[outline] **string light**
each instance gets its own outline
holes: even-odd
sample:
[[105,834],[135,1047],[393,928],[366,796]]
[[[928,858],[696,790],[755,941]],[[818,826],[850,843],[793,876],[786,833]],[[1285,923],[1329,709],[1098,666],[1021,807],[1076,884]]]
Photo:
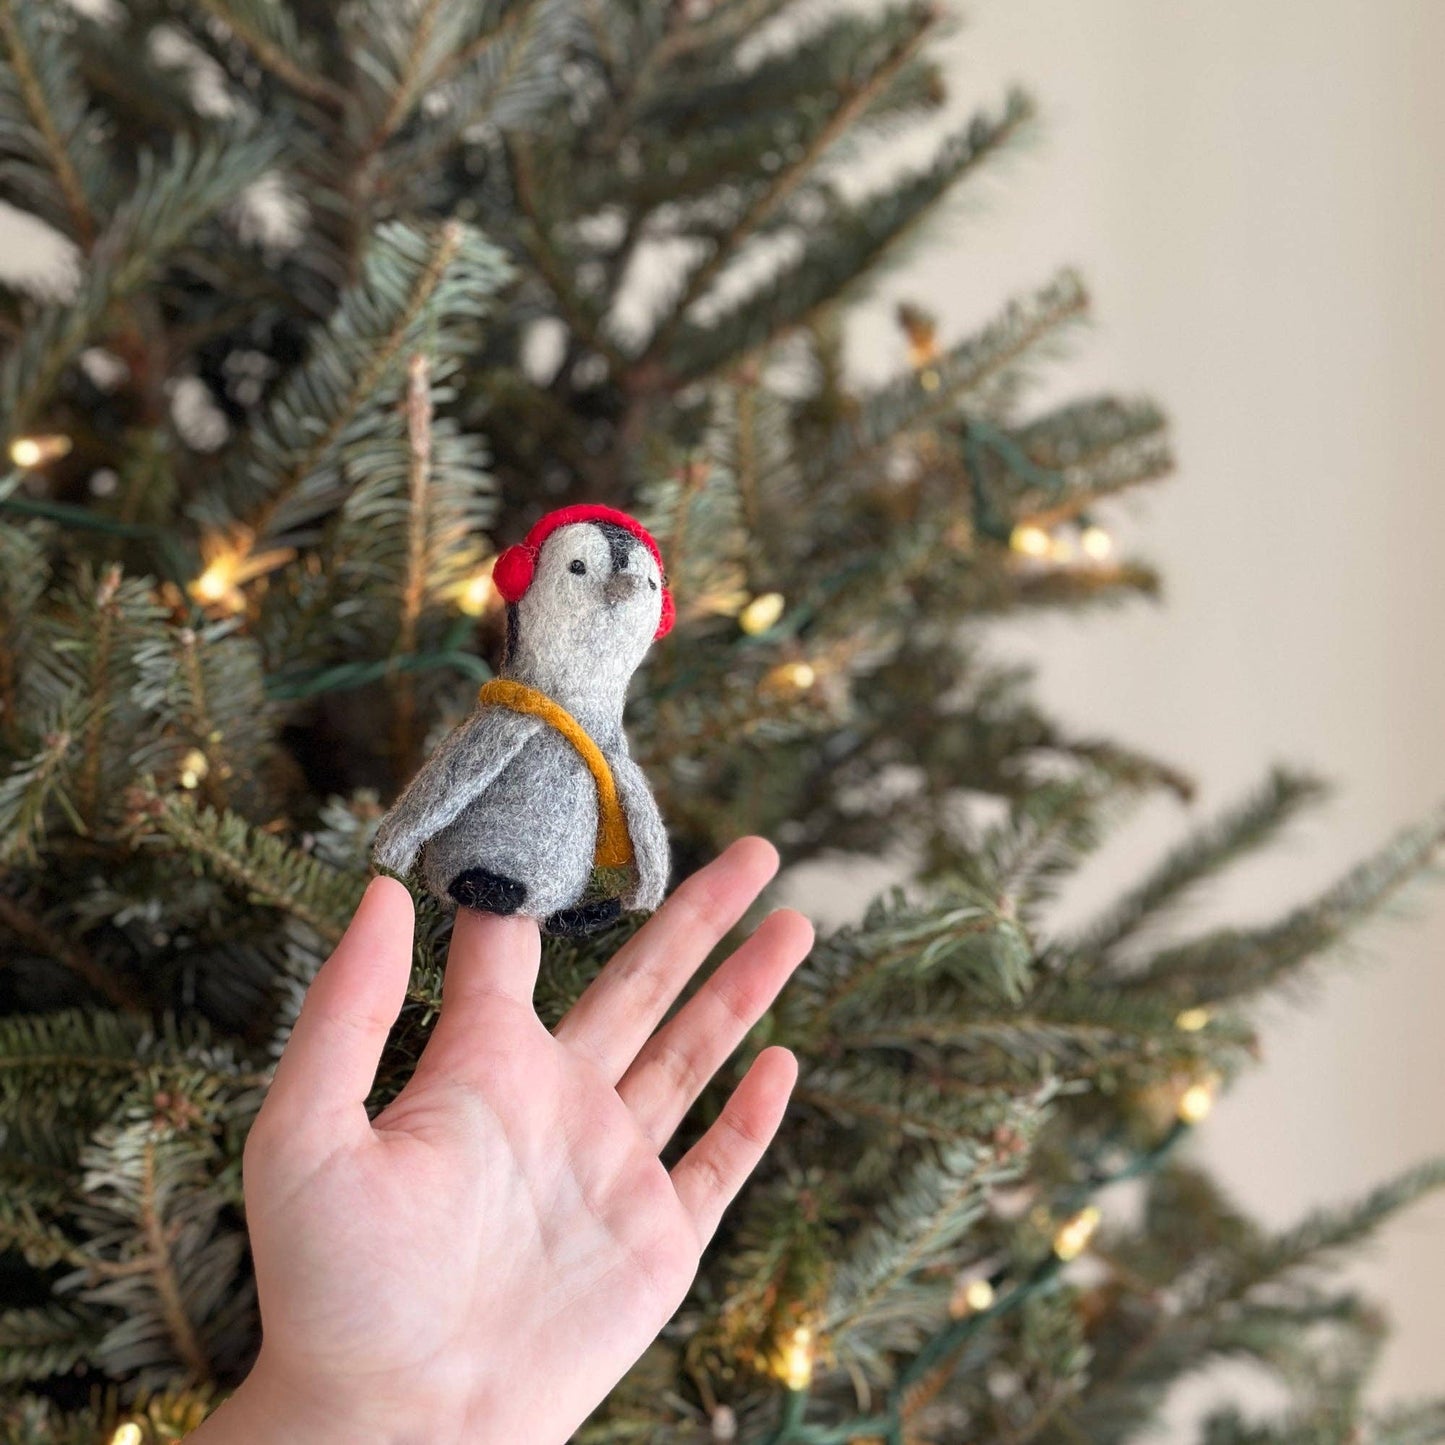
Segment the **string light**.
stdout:
[[964,1302],[973,1311],[980,1312],[991,1307],[995,1300],[995,1291],[993,1286],[987,1279],[979,1279],[970,1283],[964,1291]]
[[110,1445],[143,1445],[144,1436],[140,1426],[131,1420],[119,1425],[110,1438]]
[[1024,523],[1015,527],[1010,534],[1009,544],[1012,549],[1026,556],[1037,558],[1044,558],[1050,554],[1053,544],[1052,539],[1045,529],[1033,523]]
[[1209,1009],[1202,1007],[1191,1007],[1180,1012],[1175,1018],[1175,1027],[1182,1032],[1191,1033],[1199,1032],[1206,1028],[1210,1022],[1212,1016]]
[[800,1324],[794,1329],[781,1353],[779,1364],[778,1375],[789,1390],[798,1391],[806,1390],[811,1383],[814,1364],[814,1334],[810,1325]]
[[1096,524],[1089,524],[1080,534],[1080,545],[1084,553],[1094,562],[1102,562],[1108,559],[1113,551],[1113,539],[1107,530]]
[[1201,1123],[1212,1111],[1215,1102],[1217,1083],[1212,1079],[1195,1082],[1183,1091],[1179,1099],[1177,1110],[1178,1117],[1184,1124],[1193,1125]]
[[777,689],[805,691],[813,686],[817,678],[816,670],[809,662],[796,661],[782,664],[772,669],[767,675],[766,681]]
[[739,613],[738,622],[743,632],[755,636],[767,631],[775,625],[781,617],[786,605],[784,595],[778,592],[767,592],[754,597]]
[[205,567],[201,574],[190,583],[187,589],[191,597],[203,606],[235,614],[244,611],[247,602],[241,588],[245,584],[290,562],[296,555],[294,548],[276,548],[257,553],[251,551],[252,535],[244,530],[239,530],[230,537],[211,535],[202,539],[201,548]]
[[182,760],[179,775],[181,786],[189,790],[195,790],[209,773],[210,765],[206,754],[199,749],[191,749]]
[[217,558],[211,562],[197,579],[191,584],[190,591],[195,600],[209,606],[219,606],[233,596],[236,591],[235,580],[236,568],[232,558]]
[[9,453],[12,464],[23,469],[32,469],[63,458],[73,449],[71,439],[63,434],[17,437],[11,444]]
[[[905,302],[898,307],[898,321],[907,338],[909,364],[915,371],[922,372],[927,368],[931,368],[938,358],[937,324],[934,317],[915,305]],[[935,389],[938,383],[937,373],[934,371],[934,386],[927,389]]]
[[1063,1262],[1071,1262],[1085,1251],[1101,1223],[1102,1215],[1097,1206],[1089,1205],[1063,1224],[1056,1233],[1053,1244],[1054,1252]]
[[987,1310],[994,1304],[996,1297],[995,1289],[988,1279],[980,1277],[971,1280],[956,1289],[950,1303],[950,1315],[954,1318],[961,1318],[971,1313],[977,1313]]
[[456,595],[456,604],[459,610],[469,617],[480,617],[502,600],[491,579],[495,558],[492,558],[463,582]]

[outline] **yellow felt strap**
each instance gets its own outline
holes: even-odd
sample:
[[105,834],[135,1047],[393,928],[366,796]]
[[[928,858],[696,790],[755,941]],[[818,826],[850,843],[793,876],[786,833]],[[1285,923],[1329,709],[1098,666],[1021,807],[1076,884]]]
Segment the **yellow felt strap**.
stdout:
[[631,863],[634,856],[629,832],[611,768],[601,750],[577,720],[558,703],[537,689],[510,679],[495,679],[483,685],[478,698],[483,704],[499,706],[537,717],[558,731],[573,746],[592,775],[596,786],[598,802],[598,831],[594,864],[599,867],[621,867]]

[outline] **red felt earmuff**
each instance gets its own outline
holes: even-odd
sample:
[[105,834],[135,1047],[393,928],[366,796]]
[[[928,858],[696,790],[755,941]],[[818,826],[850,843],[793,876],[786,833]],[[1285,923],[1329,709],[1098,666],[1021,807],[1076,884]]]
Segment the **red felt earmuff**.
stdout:
[[664,637],[672,630],[676,617],[676,611],[671,589],[664,586],[662,592],[661,611],[659,623],[653,639],[658,640]]
[[[493,569],[492,580],[497,591],[508,604],[518,603],[532,584],[539,549],[547,537],[561,526],[583,522],[606,522],[622,527],[646,546],[662,570],[662,559],[655,541],[642,525],[626,514],[604,506],[575,506],[558,510],[543,517],[529,532],[523,543],[508,547],[498,557]],[[663,586],[660,617],[654,640],[662,639],[671,631],[675,621],[675,605],[670,588]]]
[[525,545],[513,545],[504,550],[497,559],[492,574],[493,585],[507,603],[518,603],[530,585],[535,569],[536,553],[534,549]]

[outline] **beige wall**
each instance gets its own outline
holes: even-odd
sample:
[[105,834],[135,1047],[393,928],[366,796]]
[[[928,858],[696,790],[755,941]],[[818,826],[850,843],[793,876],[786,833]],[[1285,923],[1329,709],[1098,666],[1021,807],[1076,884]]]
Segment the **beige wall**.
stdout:
[[[1154,393],[1173,411],[1182,466],[1175,481],[1114,511],[1122,537],[1162,566],[1168,586],[1163,606],[1010,627],[1005,639],[1040,660],[1044,697],[1072,721],[1165,753],[1195,772],[1205,809],[1237,796],[1276,758],[1308,763],[1341,783],[1336,802],[1297,829],[1269,863],[1214,891],[1209,914],[1260,919],[1336,874],[1364,849],[1445,796],[1445,485],[1445,86],[1445,6],[1435,0],[1221,0],[1191,6],[1132,0],[977,0],[951,49],[959,99],[986,99],[1009,77],[1025,81],[1044,103],[1041,140],[939,230],[936,248],[880,293],[863,350],[898,352],[888,304],[902,294],[928,300],[959,330],[1063,260],[1080,264],[1095,291],[1097,324],[1067,371],[1080,384]],[[1445,1144],[1445,896],[1423,891],[1410,922],[1379,927],[1366,938],[1367,966],[1329,976],[1302,1009],[1272,1010],[1265,1065],[1217,1109],[1201,1148],[1245,1203],[1279,1223],[1322,1200],[1346,1197]],[[1380,1382],[1385,1397],[1445,1388],[1445,1199],[1418,1209],[1391,1230],[1358,1277],[1387,1300],[1398,1328]],[[1185,824],[1180,808],[1160,805],[1099,862],[1085,891],[1095,894],[1129,877]]]

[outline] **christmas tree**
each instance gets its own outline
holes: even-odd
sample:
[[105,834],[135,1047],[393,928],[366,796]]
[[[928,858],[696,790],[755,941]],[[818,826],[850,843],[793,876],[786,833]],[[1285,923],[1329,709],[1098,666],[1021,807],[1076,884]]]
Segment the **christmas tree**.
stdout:
[[[1074,931],[1051,924],[1051,897],[1139,799],[1191,789],[1172,764],[1061,726],[1031,701],[1028,677],[989,651],[987,619],[1023,608],[1090,608],[1152,591],[1150,568],[1112,555],[1108,499],[1170,470],[1165,420],[1150,402],[1104,395],[1040,407],[1029,383],[1088,308],[1082,282],[1062,272],[970,337],[944,337],[922,308],[901,311],[896,379],[863,388],[845,366],[849,306],[1031,122],[1029,98],[1009,92],[904,171],[875,163],[894,139],[944,108],[933,44],[947,20],[930,2],[820,12],[791,0],[118,0],[98,13],[55,0],[0,0],[0,198],[62,237],[74,275],[50,294],[0,287],[0,610],[0,938],[0,1416],[6,1441],[176,1440],[244,1375],[258,1339],[240,1190],[240,1148],[304,989],[360,898],[376,821],[438,736],[468,712],[500,653],[505,622],[488,566],[544,510],[576,500],[628,507],[655,532],[669,564],[679,623],[638,677],[628,721],[670,826],[677,877],[747,830],[775,838],[787,862],[889,853],[909,880],[821,942],[744,1052],[786,1042],[803,1067],[783,1136],[725,1223],[684,1308],[577,1438],[595,1445],[629,1442],[1119,1442],[1144,1438],[1176,1381],[1224,1356],[1256,1361],[1290,1390],[1278,1419],[1221,1408],[1201,1426],[1207,1444],[1445,1440],[1445,1403],[1378,1413],[1363,1401],[1381,1317],[1321,1267],[1445,1177],[1433,1164],[1278,1234],[1255,1225],[1177,1148],[1256,1049],[1255,1015],[1427,867],[1445,829],[1439,812],[1271,925],[1193,932],[1176,919],[1196,887],[1272,839],[1322,792],[1312,776],[1277,769]],[[450,921],[423,900],[411,990],[376,1087],[379,1106],[402,1085],[435,1017]],[[555,1021],[633,924],[591,940],[548,942],[536,1006]],[[696,1138],[748,1057],[703,1098],[677,1144]]]

